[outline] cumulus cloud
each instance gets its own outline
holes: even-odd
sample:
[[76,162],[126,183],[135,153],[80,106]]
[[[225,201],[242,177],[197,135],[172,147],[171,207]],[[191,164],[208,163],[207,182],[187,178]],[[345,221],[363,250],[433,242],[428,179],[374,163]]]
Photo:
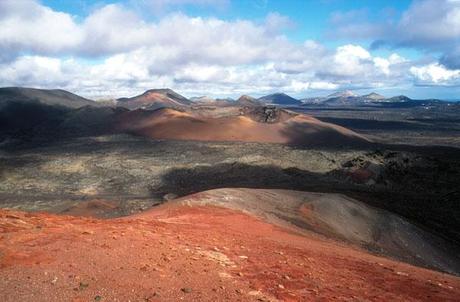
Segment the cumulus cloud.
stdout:
[[[0,2],[2,13],[0,17],[0,53],[10,53],[9,57],[29,52],[42,55],[69,55],[93,57],[122,53],[144,48],[168,54],[167,60],[184,61],[204,61],[212,63],[241,64],[259,62],[270,59],[291,58],[302,55],[283,35],[275,34],[275,28],[288,25],[289,21],[287,17],[274,13],[268,15],[265,23],[259,24],[247,20],[225,21],[215,18],[192,18],[182,14],[167,15],[158,22],[146,22],[134,12],[120,4],[109,4],[94,11],[81,22],[77,24],[70,15],[54,11],[31,0],[18,1],[7,0]],[[269,47],[278,50],[269,52]],[[158,54],[152,52],[153,57]]]
[[[333,28],[332,32],[335,37],[357,39],[369,39],[373,40],[372,47],[376,48],[384,46],[388,46],[393,48],[404,47],[414,48],[435,53],[442,52],[441,61],[447,68],[458,69],[460,65],[460,55],[458,50],[460,46],[460,1],[456,0],[419,0],[412,3],[406,11],[404,11],[400,18],[396,20],[376,21],[370,21],[364,13],[358,11],[336,13],[330,18]],[[381,20],[386,18],[379,18],[376,20]],[[355,17],[360,14],[360,18]]]
[[453,49],[449,50],[442,55],[439,61],[444,66],[450,69],[454,69],[460,70],[460,45],[457,45],[457,47]]
[[382,57],[374,56],[366,49],[358,45],[348,44],[339,47],[332,53],[322,58],[317,69],[316,76],[324,81],[346,86],[357,88],[363,88],[380,87],[385,85],[390,86],[397,86],[399,82],[405,81],[406,76],[403,70],[408,67],[405,65],[408,61],[395,53],[392,54],[388,57]]
[[0,59],[12,58],[22,52],[31,52],[39,54],[56,54],[74,49],[81,43],[83,36],[83,32],[70,15],[63,13],[54,11],[31,0],[18,1],[12,0],[2,0],[0,4]]
[[451,70],[447,69],[443,66],[437,63],[433,63],[418,67],[411,67],[410,71],[417,80],[417,84],[422,85],[444,85],[453,86],[460,85],[460,70]]
[[[158,87],[171,87],[186,95],[211,94],[216,95],[261,94],[279,91],[298,94],[310,90],[331,90],[347,88],[393,87],[414,79],[418,82],[444,83],[455,80],[456,74],[439,65],[450,78],[439,78],[435,71],[429,70],[394,53],[389,56],[374,56],[370,50],[356,44],[345,44],[332,49],[310,39],[302,43],[290,41],[283,33],[283,29],[290,28],[293,24],[290,19],[277,13],[269,13],[265,19],[258,22],[246,20],[224,20],[212,17],[191,17],[181,13],[168,14],[158,19],[146,20],[128,6],[116,3],[100,6],[84,17],[77,19],[68,14],[55,11],[33,0],[16,1],[4,0],[0,2],[0,86],[29,86],[68,89],[89,97],[133,95],[147,89]],[[148,3],[161,6],[188,4],[192,2],[187,0],[162,0]],[[226,1],[202,0],[200,5],[212,5]],[[351,16],[336,16],[338,23]],[[450,62],[454,56],[446,57],[445,62]]]
[[[187,95],[207,94],[222,95],[250,94],[255,93],[261,94],[279,91],[290,93],[300,93],[310,90],[332,90],[350,86],[357,88],[380,87],[384,83],[392,86],[401,81],[400,75],[385,77],[378,64],[373,63],[377,59],[364,49],[354,45],[345,45],[334,51],[327,51],[321,60],[308,59],[309,54],[305,52],[305,58],[299,62],[297,73],[288,73],[279,70],[279,65],[271,61],[255,64],[237,64],[231,65],[200,62],[175,62],[159,67],[157,58],[151,55],[151,49],[147,48],[110,56],[102,61],[95,64],[73,59],[62,59],[39,56],[24,56],[17,58],[14,62],[0,65],[0,83],[11,85],[41,86],[47,88],[58,87],[81,93],[87,96],[110,96],[132,95],[153,87],[172,87]],[[395,55],[380,59],[388,62],[386,73],[393,73],[393,63],[403,59]],[[299,66],[308,61],[308,67],[302,70]],[[324,74],[326,69],[334,70],[334,73]],[[351,61],[344,60],[345,53],[348,57]],[[341,69],[347,76],[342,76]]]

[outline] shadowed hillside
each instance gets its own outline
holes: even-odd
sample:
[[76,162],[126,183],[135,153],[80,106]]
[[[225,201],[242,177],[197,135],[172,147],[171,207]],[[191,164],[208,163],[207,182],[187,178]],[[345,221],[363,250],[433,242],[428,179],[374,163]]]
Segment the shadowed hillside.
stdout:
[[18,87],[8,87],[4,88],[0,88],[0,107],[9,102],[37,102],[48,105],[53,105],[72,108],[77,108],[90,105],[93,106],[98,106],[97,102],[90,100],[64,90],[58,89],[46,90],[48,89],[41,89]]

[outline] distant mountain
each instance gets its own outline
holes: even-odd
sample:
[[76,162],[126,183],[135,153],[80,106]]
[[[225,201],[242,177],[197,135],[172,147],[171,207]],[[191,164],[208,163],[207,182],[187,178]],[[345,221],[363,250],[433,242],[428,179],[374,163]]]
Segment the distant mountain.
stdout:
[[364,95],[359,96],[349,90],[337,92],[324,97],[314,97],[302,99],[301,101],[304,106],[321,106],[344,107],[357,107],[361,106],[366,107],[393,107],[395,108],[424,106],[424,107],[445,105],[449,103],[447,102],[435,99],[415,100],[403,95],[396,96],[388,98],[374,92]]
[[201,96],[197,97],[191,97],[190,100],[191,101],[194,103],[211,103],[216,102],[216,99],[211,97],[205,96]]
[[221,107],[226,107],[233,106],[237,105],[236,101],[230,98],[214,98],[206,96],[202,96],[200,97],[194,97],[190,98],[194,105],[202,106]]
[[301,104],[300,100],[293,98],[290,96],[284,93],[274,93],[260,98],[257,100],[263,103],[273,104],[284,105],[299,105]]
[[381,100],[385,99],[385,97],[381,95],[374,92],[371,93],[366,95],[361,96],[366,99],[377,100]]
[[328,95],[327,98],[341,98],[352,97],[356,97],[357,95],[353,92],[349,90],[344,90],[346,91],[341,91]]
[[144,109],[153,110],[161,108],[174,108],[178,109],[192,105],[192,102],[186,98],[170,89],[152,89],[148,90],[142,94],[134,97],[128,98],[123,98],[117,99],[117,105],[123,107],[130,109]]
[[300,99],[300,102],[304,105],[319,105],[324,103],[327,99],[326,97],[308,97],[310,98],[306,98]]
[[100,106],[100,104],[96,102],[79,96],[70,92],[64,90],[58,89],[49,90],[45,89],[28,88],[20,87],[8,87],[4,88],[0,88],[0,106],[5,104],[7,102],[35,102],[47,105],[67,107],[72,108],[79,108],[85,106]]
[[253,97],[247,95],[243,95],[235,101],[235,105],[239,106],[248,107],[259,106],[263,104],[257,99]]
[[398,95],[400,96],[395,96],[385,100],[387,101],[385,102],[408,102],[413,100],[408,97],[403,95]]

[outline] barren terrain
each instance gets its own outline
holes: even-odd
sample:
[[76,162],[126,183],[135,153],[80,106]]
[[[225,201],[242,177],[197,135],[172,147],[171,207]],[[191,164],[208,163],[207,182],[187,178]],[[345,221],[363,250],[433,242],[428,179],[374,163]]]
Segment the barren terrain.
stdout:
[[319,119],[326,122],[333,123],[346,127],[364,135],[376,142],[387,144],[399,144],[423,146],[424,145],[439,145],[460,147],[460,104],[450,104],[450,106],[405,108],[379,108],[365,107],[355,108],[351,107],[334,108],[302,107],[290,108],[293,110],[314,116]]
[[2,301],[179,301],[315,301],[319,300],[336,301],[364,300],[377,301],[455,301],[460,294],[460,282],[458,278],[378,257],[313,235],[300,235],[289,229],[274,226],[244,214],[223,208],[178,206],[151,210],[142,215],[112,220],[103,220],[44,214],[31,214],[2,210],[0,216],[2,258],[0,260],[0,294]]
[[[458,128],[455,120],[432,114],[428,120],[417,111],[401,111],[401,117],[391,110],[360,113],[340,109],[311,111],[316,118],[269,106],[195,106],[179,109],[136,110],[86,107],[75,110],[34,106],[6,107],[7,120],[0,149],[0,207],[6,209],[0,211],[0,290],[3,300],[70,301],[178,301],[244,301],[385,300],[418,301],[455,300],[459,290],[460,215],[458,182],[460,178],[460,160],[457,143]],[[11,113],[35,112],[39,107],[43,116],[32,115],[30,120],[17,120]],[[425,126],[427,136],[411,137]]]

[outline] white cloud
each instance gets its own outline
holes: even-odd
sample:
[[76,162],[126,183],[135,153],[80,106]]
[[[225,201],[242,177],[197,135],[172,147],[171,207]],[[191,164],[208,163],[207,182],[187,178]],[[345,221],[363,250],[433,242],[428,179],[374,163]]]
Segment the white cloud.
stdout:
[[353,45],[345,45],[337,48],[336,52],[334,56],[334,72],[343,76],[353,76],[362,73],[370,61],[371,57],[370,53],[361,46]]
[[391,72],[390,70],[392,66],[406,62],[408,61],[404,58],[395,53],[392,53],[387,59],[379,57],[377,57],[373,58],[374,65],[384,74],[387,76],[389,76]]
[[155,37],[154,26],[146,23],[133,12],[117,4],[109,4],[95,11],[85,19],[83,23],[78,26],[84,34],[84,38],[81,42],[72,52],[81,53],[88,55],[102,55],[127,51],[151,44]]
[[410,68],[410,71],[415,78],[417,79],[419,84],[431,85],[435,84],[452,85],[456,84],[460,84],[460,70],[451,70],[447,69],[443,66],[438,63],[431,63],[431,64],[418,67],[414,66]]
[[387,43],[393,45],[418,46],[427,49],[436,49],[440,46],[455,43],[460,35],[460,1],[444,0],[420,0],[418,1],[413,1],[407,10],[402,13],[400,19],[380,21],[382,18],[371,20],[364,11],[337,12],[331,15],[331,21],[336,36],[367,39],[368,38],[376,40],[380,43]]
[[[54,11],[31,0],[19,1],[6,0],[0,3],[0,52],[10,53],[10,57],[20,54],[31,52],[44,55],[62,54],[67,55],[102,56],[131,51],[144,47],[149,47],[161,52],[163,48],[172,53],[178,61],[190,60],[232,64],[242,64],[271,59],[288,58],[300,55],[294,46],[283,36],[275,33],[275,29],[290,23],[289,18],[275,13],[269,14],[265,23],[259,24],[246,20],[225,21],[214,18],[193,18],[180,14],[169,15],[158,22],[147,22],[140,18],[135,12],[120,4],[109,4],[94,11],[80,23],[76,23],[70,15]],[[270,52],[270,47],[278,49]],[[164,3],[172,1],[160,1],[157,3]],[[173,59],[170,54],[168,59]],[[184,2],[180,0],[174,3]]]
[[293,80],[290,86],[287,87],[287,90],[297,92],[303,92],[311,89],[312,90],[335,90],[339,88],[339,85],[330,82],[318,81],[306,82],[302,82],[297,80]]
[[54,11],[31,0],[18,1],[12,0],[4,0],[0,2],[0,52],[4,58],[12,57],[23,51],[32,52],[40,54],[55,54],[73,49],[81,43],[83,36],[83,32],[70,15],[63,13]]
[[321,76],[326,79],[331,79],[335,78],[346,79],[350,81],[358,78],[363,82],[367,80],[371,80],[382,75],[387,76],[391,75],[391,67],[396,57],[382,58],[384,57],[373,57],[369,51],[358,45],[346,44],[348,45],[339,46],[335,51],[335,52],[323,58],[318,73]]
[[[154,21],[147,21],[126,6],[119,4],[110,4],[97,8],[84,18],[77,20],[68,14],[54,11],[32,0],[18,1],[0,0],[0,86],[29,86],[66,89],[89,96],[118,96],[135,94],[147,89],[158,87],[170,87],[188,95],[209,94],[234,96],[240,93],[269,93],[277,91],[299,94],[309,90],[328,90],[346,88],[393,87],[412,79],[409,67],[420,68],[395,53],[387,57],[375,56],[367,49],[357,44],[347,44],[331,49],[311,39],[299,44],[291,41],[279,30],[293,23],[286,17],[273,12],[259,22],[244,20],[223,20],[215,18],[190,17],[181,13],[168,14]],[[176,5],[192,3],[185,0],[171,1],[157,1],[157,5]],[[202,5],[211,5],[211,1],[201,1]],[[425,74],[420,70],[415,69],[415,73]]]
[[403,15],[398,25],[398,29],[399,33],[404,35],[401,38],[401,43],[408,44],[417,44],[424,45],[434,43],[443,43],[458,39],[460,36],[460,1],[438,0],[415,1]]
[[359,11],[343,12],[333,14],[331,18],[331,23],[333,27],[330,32],[331,36],[337,38],[373,40],[372,47],[375,48],[386,46],[391,48],[400,47],[408,47],[431,52],[434,54],[442,53],[441,61],[447,68],[454,69],[460,69],[460,30],[460,1],[454,0],[420,0],[418,1],[413,1],[407,10],[403,12],[399,19],[389,20],[383,17],[375,18],[371,18]]

